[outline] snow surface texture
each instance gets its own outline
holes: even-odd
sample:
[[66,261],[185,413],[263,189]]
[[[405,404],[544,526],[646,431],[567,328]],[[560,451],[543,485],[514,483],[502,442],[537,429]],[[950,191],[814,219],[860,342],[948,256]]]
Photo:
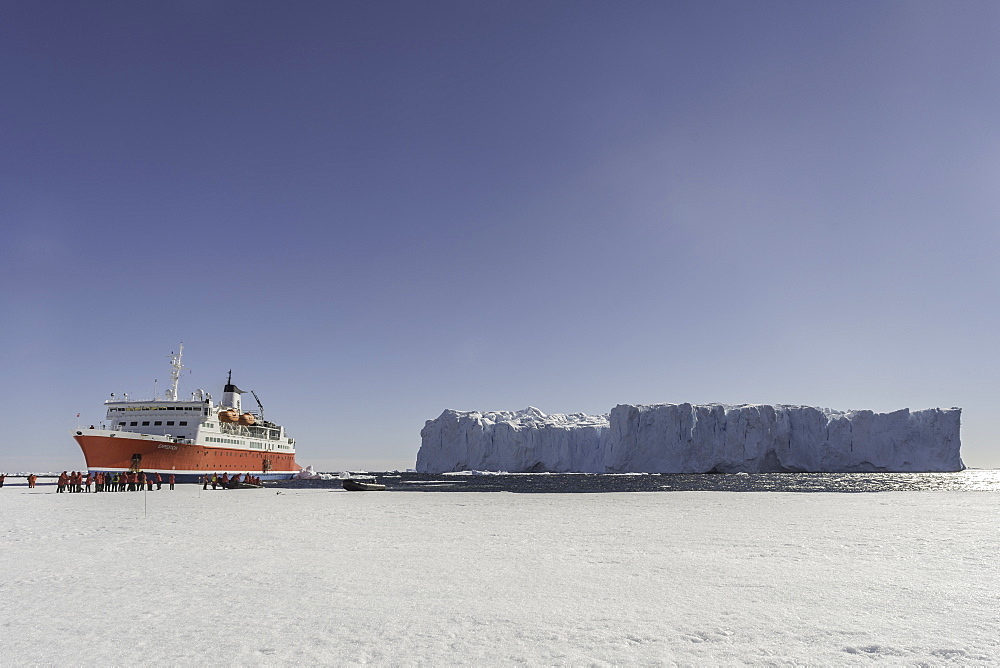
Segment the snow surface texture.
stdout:
[[5,665],[249,665],[518,666],[787,665],[996,665],[1000,660],[997,610],[1000,494],[987,492],[897,492],[876,494],[667,492],[622,494],[354,493],[318,489],[206,490],[192,484],[152,493],[56,494],[51,484],[34,490],[7,484],[0,491],[0,635]]
[[863,410],[845,412],[804,406],[768,405],[683,404],[617,405],[608,416],[545,414],[533,407],[514,412],[464,412],[446,409],[439,418],[426,422],[416,465],[417,471],[435,473],[465,470],[489,470],[515,472],[662,473],[957,471],[964,469],[960,456],[960,409],[900,410],[886,414]]

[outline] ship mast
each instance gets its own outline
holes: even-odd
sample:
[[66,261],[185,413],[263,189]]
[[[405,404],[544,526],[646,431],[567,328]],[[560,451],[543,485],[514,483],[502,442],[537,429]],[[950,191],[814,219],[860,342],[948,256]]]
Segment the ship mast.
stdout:
[[181,342],[177,353],[171,355],[171,389],[167,390],[167,399],[175,401],[178,400],[178,388],[181,371],[184,368],[181,362],[183,350],[183,342]]

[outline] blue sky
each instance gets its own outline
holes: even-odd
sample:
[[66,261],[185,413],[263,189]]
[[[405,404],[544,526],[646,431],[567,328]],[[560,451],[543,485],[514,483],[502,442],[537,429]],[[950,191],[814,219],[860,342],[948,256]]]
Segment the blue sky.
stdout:
[[84,465],[70,430],[102,418],[101,403],[112,392],[141,396],[166,383],[169,353],[185,342],[184,392],[201,386],[218,395],[228,369],[299,442],[299,462],[323,470],[412,467],[422,425],[446,408],[605,413],[618,403],[781,403],[879,410],[963,406],[963,457],[970,467],[1000,467],[996,443],[1000,261],[1000,4],[985,2],[187,2],[152,3],[7,2],[0,9],[0,242],[2,403],[7,426],[0,440],[0,470],[61,469]]

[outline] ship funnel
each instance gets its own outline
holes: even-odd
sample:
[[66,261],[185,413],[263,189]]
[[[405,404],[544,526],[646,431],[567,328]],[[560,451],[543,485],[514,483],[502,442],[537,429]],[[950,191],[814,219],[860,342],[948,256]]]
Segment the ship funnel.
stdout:
[[224,390],[220,405],[222,406],[234,408],[237,412],[241,411],[241,394],[245,392],[231,382],[231,369]]

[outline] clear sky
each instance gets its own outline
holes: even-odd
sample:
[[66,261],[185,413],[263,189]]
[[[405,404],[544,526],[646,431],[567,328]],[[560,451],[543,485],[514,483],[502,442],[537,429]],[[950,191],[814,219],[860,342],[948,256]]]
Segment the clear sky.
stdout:
[[298,439],[299,463],[323,470],[412,468],[424,422],[447,409],[606,413],[617,403],[781,403],[878,410],[963,406],[963,458],[970,467],[1000,467],[996,430],[1000,357],[1000,4],[993,2],[586,2],[270,2],[191,0],[141,3],[11,0],[0,5],[0,400],[0,470],[80,468],[84,459],[69,434],[78,424],[100,421],[110,392],[149,396],[168,379],[168,354],[185,342],[184,393],[203,386],[218,397],[228,369],[239,386],[256,390],[269,415]]

